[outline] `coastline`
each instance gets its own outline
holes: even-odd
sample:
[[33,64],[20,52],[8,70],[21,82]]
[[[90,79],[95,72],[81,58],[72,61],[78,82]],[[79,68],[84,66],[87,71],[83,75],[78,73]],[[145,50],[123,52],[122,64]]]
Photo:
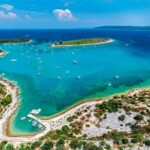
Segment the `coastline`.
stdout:
[[6,86],[7,91],[10,95],[11,93],[12,99],[12,103],[8,106],[7,110],[3,113],[3,116],[1,120],[0,121],[0,140],[2,140],[6,137],[5,136],[7,137],[7,125],[10,118],[16,111],[19,105],[20,100],[19,99],[19,88],[12,82],[11,82],[8,80],[2,77],[0,77],[0,83]]
[[6,40],[4,39],[1,40],[5,40],[1,42],[0,40],[0,44],[20,44],[18,43],[22,44],[27,43],[31,43],[32,41],[32,39],[26,39],[26,41],[12,41],[10,40],[24,40],[22,39],[9,39],[10,41],[4,41]]
[[[43,131],[34,133],[30,135],[10,135],[9,130],[9,124],[12,117],[15,113],[19,105],[19,88],[13,83],[6,79],[0,78],[0,83],[1,83],[7,86],[7,90],[12,94],[13,101],[10,105],[8,109],[4,112],[3,116],[5,116],[6,117],[1,120],[0,121],[0,140],[7,140],[7,141],[16,145],[20,144],[21,143],[31,142],[36,140],[48,133],[51,130],[58,129],[62,127],[64,125],[68,124],[68,122],[66,122],[66,118],[71,115],[73,114],[80,109],[81,109],[88,106],[94,105],[98,103],[102,103],[103,101],[107,101],[114,96],[114,95],[105,98],[98,98],[81,101],[80,102],[73,105],[61,112],[49,118],[37,118],[35,115],[35,120],[36,118],[40,121],[41,121],[45,128]],[[150,89],[148,88],[136,88],[131,90],[124,92],[126,93],[114,94],[116,95],[120,95],[123,94],[128,95],[132,94],[136,92],[140,92],[144,90],[145,89]]]
[[51,47],[54,48],[66,47],[79,46],[84,46],[97,45],[105,44],[114,42],[114,39],[110,39],[104,42],[97,43],[85,44],[80,44],[76,45],[78,44],[70,45],[58,45],[52,44]]
[[81,105],[85,103],[94,102],[98,102],[103,101],[107,100],[106,101],[112,98],[112,97],[118,95],[116,96],[124,95],[128,95],[133,92],[138,91],[148,90],[146,89],[150,90],[150,87],[143,87],[139,88],[135,88],[127,90],[123,92],[115,93],[111,95],[103,97],[97,98],[88,98],[82,99],[68,107],[63,109],[60,113],[59,111],[58,113],[51,116],[50,117],[46,116],[38,117],[39,118],[42,120],[49,120],[64,114],[69,111],[75,108],[76,107]]

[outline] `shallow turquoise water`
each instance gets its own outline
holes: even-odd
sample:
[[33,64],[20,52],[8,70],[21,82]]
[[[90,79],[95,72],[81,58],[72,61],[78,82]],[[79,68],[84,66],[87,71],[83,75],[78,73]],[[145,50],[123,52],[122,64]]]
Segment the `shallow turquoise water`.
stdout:
[[[3,74],[11,80],[16,81],[21,90],[21,104],[13,121],[10,127],[11,134],[28,134],[39,130],[38,126],[32,126],[31,122],[28,120],[21,121],[20,118],[25,116],[33,109],[41,108],[42,110],[38,117],[51,116],[59,112],[81,100],[87,98],[108,96],[115,93],[123,92],[132,88],[148,86],[150,82],[150,55],[142,56],[142,47],[138,47],[131,45],[131,43],[117,39],[113,43],[100,45],[82,46],[74,47],[52,48],[49,46],[49,42],[45,42],[21,44],[8,44],[0,45],[0,47],[8,52],[6,56],[0,59],[0,73]],[[116,79],[115,76],[119,76],[119,79]],[[72,63],[77,60],[77,64]],[[12,59],[16,59],[16,61],[11,61]]]

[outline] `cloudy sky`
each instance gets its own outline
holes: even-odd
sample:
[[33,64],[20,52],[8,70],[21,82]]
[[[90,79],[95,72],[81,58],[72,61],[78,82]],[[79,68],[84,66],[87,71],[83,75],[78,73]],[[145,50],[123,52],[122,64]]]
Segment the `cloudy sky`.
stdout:
[[150,26],[150,0],[0,0],[0,28],[40,28],[76,28],[91,27],[107,25],[127,25],[146,26]]

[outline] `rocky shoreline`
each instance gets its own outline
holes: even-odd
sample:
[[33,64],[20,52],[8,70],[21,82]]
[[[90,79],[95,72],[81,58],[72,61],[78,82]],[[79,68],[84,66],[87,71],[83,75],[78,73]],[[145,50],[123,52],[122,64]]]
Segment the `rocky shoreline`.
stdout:
[[[29,114],[31,115],[28,116],[42,124],[45,128],[44,130],[38,133],[32,134],[34,135],[24,136],[19,135],[17,136],[12,136],[8,134],[9,121],[13,114],[15,113],[19,103],[19,88],[13,83],[3,78],[0,78],[0,83],[6,86],[7,90],[12,96],[12,102],[6,111],[4,112],[3,117],[0,121],[0,141],[4,141],[5,140],[12,144],[16,147],[20,145],[21,144],[32,143],[37,141],[42,138],[45,138],[50,132],[52,136],[56,132],[54,131],[60,130],[66,126],[68,126],[70,131],[71,126],[69,125],[71,125],[73,121],[78,122],[78,117],[84,122],[85,117],[89,117],[86,119],[89,119],[85,125],[83,125],[83,128],[81,132],[82,134],[82,132],[87,134],[89,139],[85,138],[87,142],[88,141],[92,139],[95,141],[97,141],[96,139],[102,138],[97,136],[101,136],[105,133],[111,133],[111,128],[115,130],[115,128],[117,128],[121,131],[128,132],[130,131],[128,127],[120,127],[122,126],[117,127],[119,122],[117,120],[116,116],[119,117],[119,115],[124,114],[126,113],[120,107],[121,114],[115,110],[116,111],[111,114],[107,114],[108,122],[107,121],[103,121],[101,120],[103,125],[99,129],[98,125],[100,122],[98,118],[99,112],[93,112],[100,106],[104,104],[102,103],[108,103],[114,98],[118,99],[116,98],[123,97],[121,98],[130,97],[137,97],[144,93],[145,92],[150,90],[148,89],[137,89],[130,91],[127,93],[122,95],[122,94],[114,96],[107,98],[95,99],[81,102],[71,107],[67,110],[52,117],[48,119],[42,119],[38,118],[34,115]],[[133,113],[130,117],[126,116],[128,121],[132,120],[134,124],[133,119],[136,115],[136,113]],[[80,133],[76,138],[82,139],[83,138]],[[146,108],[146,106],[141,103],[140,107]],[[135,109],[138,109],[139,106],[135,104]],[[114,121],[114,125],[111,125],[110,121]],[[107,124],[111,126],[112,127],[107,129]],[[111,108],[116,109],[118,107],[115,103],[116,107],[116,108]],[[80,116],[76,117],[73,116],[78,115]],[[129,105],[131,103],[129,103],[125,105]],[[115,120],[116,117],[116,121]]]

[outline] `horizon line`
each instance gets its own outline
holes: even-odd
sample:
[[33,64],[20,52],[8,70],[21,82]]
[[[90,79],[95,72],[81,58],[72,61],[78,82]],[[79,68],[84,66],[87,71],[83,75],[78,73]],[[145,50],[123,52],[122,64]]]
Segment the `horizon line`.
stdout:
[[62,30],[77,29],[92,29],[96,28],[111,27],[137,27],[141,28],[146,27],[150,27],[150,24],[149,26],[145,26],[139,25],[140,26],[134,25],[104,25],[102,26],[88,27],[82,27],[68,28],[70,27],[66,28],[0,28],[0,30]]

